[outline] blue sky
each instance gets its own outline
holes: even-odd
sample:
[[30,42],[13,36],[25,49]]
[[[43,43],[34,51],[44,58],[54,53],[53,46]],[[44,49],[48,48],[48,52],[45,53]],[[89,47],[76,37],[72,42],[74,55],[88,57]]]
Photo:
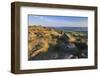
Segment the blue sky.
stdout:
[[54,16],[40,15],[29,15],[28,17],[29,21],[28,19],[29,23],[28,21],[29,25],[29,26],[36,25],[40,25],[50,27],[50,26],[53,27],[87,27],[88,23],[88,17],[82,17],[68,16]]

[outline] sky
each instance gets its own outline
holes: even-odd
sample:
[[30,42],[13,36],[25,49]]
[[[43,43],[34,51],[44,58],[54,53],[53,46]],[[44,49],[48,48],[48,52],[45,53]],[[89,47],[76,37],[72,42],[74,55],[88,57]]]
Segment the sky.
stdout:
[[79,17],[71,16],[57,16],[43,15],[29,15],[28,18],[29,23],[28,21],[29,25],[29,26],[36,25],[40,25],[48,27],[87,27],[88,25],[88,17],[81,17],[77,16]]

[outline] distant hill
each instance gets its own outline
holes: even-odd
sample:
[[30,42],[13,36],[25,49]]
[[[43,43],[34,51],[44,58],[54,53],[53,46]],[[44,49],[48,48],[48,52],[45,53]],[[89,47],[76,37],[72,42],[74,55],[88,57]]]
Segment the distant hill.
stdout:
[[50,27],[48,28],[53,28],[58,30],[62,30],[67,31],[65,30],[70,31],[87,31],[89,29],[86,27]]

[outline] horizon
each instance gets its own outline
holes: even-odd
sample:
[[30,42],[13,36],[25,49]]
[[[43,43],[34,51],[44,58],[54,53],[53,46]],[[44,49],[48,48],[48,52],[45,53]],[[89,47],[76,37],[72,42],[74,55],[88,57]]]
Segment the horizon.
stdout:
[[[31,26],[38,26],[49,27],[57,27],[55,26],[50,26],[38,25],[28,25]],[[62,26],[64,27],[69,27],[71,26]],[[58,28],[63,27],[61,26],[59,26]],[[87,27],[81,27],[84,28],[89,28]],[[77,27],[76,26],[76,28],[77,28]]]

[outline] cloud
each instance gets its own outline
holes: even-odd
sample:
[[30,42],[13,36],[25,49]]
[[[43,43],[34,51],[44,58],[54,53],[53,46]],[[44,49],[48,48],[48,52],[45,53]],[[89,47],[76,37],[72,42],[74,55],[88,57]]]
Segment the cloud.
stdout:
[[49,27],[49,26],[54,27],[54,26],[59,27],[63,26],[61,27],[65,26],[63,27],[67,26],[65,27],[87,27],[88,25],[88,18],[86,17],[87,18],[82,17],[84,18],[80,17],[82,18],[78,17],[68,17],[64,16],[66,17],[62,17],[56,16],[58,17],[52,16],[54,17],[50,16],[37,16],[31,15],[33,16],[29,16],[29,25],[41,25]]

